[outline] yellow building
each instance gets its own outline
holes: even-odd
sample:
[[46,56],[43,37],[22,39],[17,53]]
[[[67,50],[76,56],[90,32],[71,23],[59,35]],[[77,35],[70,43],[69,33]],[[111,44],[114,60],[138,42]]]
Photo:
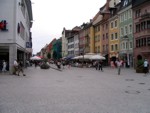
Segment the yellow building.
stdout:
[[110,59],[115,61],[117,57],[118,59],[119,55],[119,48],[120,50],[119,46],[120,48],[119,43],[119,23],[118,25],[119,21],[118,23],[119,20],[117,15],[114,16],[109,19],[109,57]]
[[93,39],[94,43],[93,42],[94,46],[94,53],[101,53],[102,49],[101,40],[102,39],[101,36],[101,27],[100,22],[102,19],[102,15],[100,15],[99,11],[93,19],[93,25],[92,23],[93,27],[94,35],[94,41]]
[[90,29],[90,35],[89,33],[90,37],[89,35],[90,39],[90,53],[94,53],[94,44],[95,46],[94,39],[94,28],[91,24]]

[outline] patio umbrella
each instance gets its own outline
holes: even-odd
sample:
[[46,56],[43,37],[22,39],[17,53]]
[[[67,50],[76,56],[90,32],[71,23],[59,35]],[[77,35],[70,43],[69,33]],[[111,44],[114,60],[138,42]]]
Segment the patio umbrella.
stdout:
[[98,54],[96,55],[91,56],[91,58],[89,59],[94,60],[105,60],[106,58]]
[[41,58],[37,56],[34,56],[29,59],[31,60],[41,60]]

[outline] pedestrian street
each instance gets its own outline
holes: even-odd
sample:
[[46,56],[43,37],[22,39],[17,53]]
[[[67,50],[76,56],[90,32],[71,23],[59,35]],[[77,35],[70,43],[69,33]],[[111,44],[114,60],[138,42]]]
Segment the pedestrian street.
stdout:
[[0,113],[150,113],[150,74],[147,76],[143,76],[144,74],[135,73],[135,69],[122,68],[120,76],[117,73],[117,69],[112,69],[108,67],[104,67],[102,72],[93,68],[82,68],[72,67],[70,68],[66,67],[60,71],[54,69],[56,65],[50,65],[54,68],[46,69],[40,69],[40,67],[28,67],[25,71],[26,76],[20,76],[5,74],[0,73]]

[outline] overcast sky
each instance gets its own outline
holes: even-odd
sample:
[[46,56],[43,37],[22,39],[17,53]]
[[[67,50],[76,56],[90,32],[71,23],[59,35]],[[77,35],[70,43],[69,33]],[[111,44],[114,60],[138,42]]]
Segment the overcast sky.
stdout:
[[33,4],[32,3],[33,20],[32,33],[33,49],[33,53],[35,54],[41,50],[45,45],[50,43],[54,38],[58,39],[60,37],[64,27],[67,29],[71,29],[76,26],[80,26],[83,22],[89,22],[95,15],[99,10],[99,8],[103,6],[106,2],[106,0],[31,0]]

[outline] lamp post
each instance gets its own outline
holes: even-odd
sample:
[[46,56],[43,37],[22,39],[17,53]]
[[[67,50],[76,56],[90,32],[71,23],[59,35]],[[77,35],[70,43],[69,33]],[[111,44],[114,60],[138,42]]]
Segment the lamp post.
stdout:
[[82,51],[83,56],[82,67],[83,67],[84,62],[84,58],[85,52],[88,46],[89,47],[88,45],[89,43],[89,36],[88,33],[85,37],[84,42],[83,53]]
[[127,49],[126,47],[127,51],[126,49],[127,57],[127,67],[131,66],[130,65],[129,56],[129,37],[126,35],[125,37],[127,41],[126,45],[127,43]]

